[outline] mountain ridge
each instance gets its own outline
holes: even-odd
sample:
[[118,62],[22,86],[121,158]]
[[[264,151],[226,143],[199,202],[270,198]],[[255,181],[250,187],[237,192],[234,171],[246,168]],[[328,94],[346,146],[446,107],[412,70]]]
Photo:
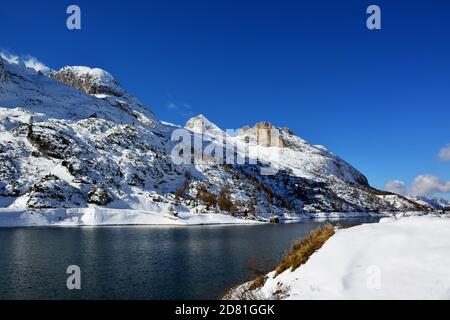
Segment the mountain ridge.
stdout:
[[[120,209],[141,209],[157,212],[225,212],[235,215],[252,216],[265,213],[351,212],[425,210],[425,206],[395,194],[378,191],[370,186],[365,176],[349,164],[323,147],[310,144],[286,128],[279,128],[267,122],[261,122],[228,138],[237,146],[234,152],[238,159],[246,148],[259,155],[254,164],[201,162],[180,165],[173,162],[171,155],[177,143],[171,137],[174,131],[182,128],[172,126],[158,120],[154,113],[122,88],[117,80],[106,71],[84,67],[67,67],[44,74],[0,58],[0,170],[0,196],[8,199],[7,207],[35,209],[97,205]],[[191,137],[200,136],[203,142],[199,150],[193,151],[203,154],[208,145],[219,146],[223,130],[200,114],[192,119],[202,120],[200,125],[188,120],[186,126]],[[260,142],[258,129],[274,131],[281,144],[267,147]],[[262,167],[275,168],[275,174],[266,176],[260,174]],[[257,144],[249,143],[256,135]]]

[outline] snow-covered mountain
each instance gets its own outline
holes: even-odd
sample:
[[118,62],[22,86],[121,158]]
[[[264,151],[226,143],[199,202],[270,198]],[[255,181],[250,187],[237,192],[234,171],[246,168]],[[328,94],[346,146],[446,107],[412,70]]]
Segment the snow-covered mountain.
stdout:
[[[235,155],[242,158],[244,150],[250,150],[249,155],[258,154],[255,164],[233,162],[228,164],[206,161],[188,164],[175,164],[171,155],[177,142],[171,140],[173,132],[182,128],[161,121],[136,98],[125,91],[114,77],[106,71],[84,67],[65,67],[58,71],[43,73],[28,68],[18,60],[12,61],[0,58],[0,206],[15,208],[44,208],[102,206],[121,209],[137,209],[158,212],[197,212],[219,211],[250,216],[265,213],[294,213],[339,211],[346,212],[406,210],[425,210],[424,206],[398,195],[377,190],[371,187],[363,174],[322,146],[315,146],[296,136],[288,128],[279,128],[267,122],[262,122],[250,127],[243,127],[237,134],[229,135],[202,115],[190,119],[185,125],[191,137],[202,140],[201,145],[193,148],[194,154],[201,153],[212,146],[224,145],[224,136],[236,145]],[[267,146],[261,143],[260,134],[266,130],[275,133],[279,144]],[[261,175],[261,168],[275,168],[274,175]]]
[[442,198],[426,196],[410,196],[409,199],[425,206],[429,206],[431,208],[435,210],[441,210],[445,208],[450,208],[450,201]]

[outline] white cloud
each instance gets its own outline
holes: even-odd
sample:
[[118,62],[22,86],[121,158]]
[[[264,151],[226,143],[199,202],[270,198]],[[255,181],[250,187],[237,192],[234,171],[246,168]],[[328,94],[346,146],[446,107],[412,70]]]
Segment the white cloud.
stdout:
[[450,182],[444,182],[439,178],[435,176],[428,174],[420,175],[415,178],[411,186],[411,193],[414,195],[420,195],[431,196],[437,193],[450,193]]
[[1,51],[0,52],[0,56],[9,63],[12,64],[20,64],[21,62],[21,60],[19,56],[11,54],[8,52],[3,50]]
[[[410,194],[416,196],[435,196],[439,193],[450,193],[450,181],[443,181],[438,177],[431,174],[424,174],[416,177],[409,188],[403,181],[397,180],[389,180],[385,186],[385,190],[404,195]],[[440,151],[438,155],[438,159],[442,161],[450,161],[450,144],[446,144]]]
[[49,68],[44,64],[35,58],[30,56],[24,59],[24,63],[27,67],[36,70],[34,71],[39,71],[45,73],[47,73],[51,71],[51,69]]
[[177,114],[181,116],[193,116],[193,113],[190,105],[188,104],[178,104],[174,102],[170,102],[167,106],[168,109],[175,112]]
[[3,50],[1,51],[0,52],[0,56],[10,64],[23,65],[36,71],[41,71],[39,72],[47,73],[51,71],[51,69],[41,62],[36,58],[32,56],[27,55],[25,56],[21,56],[12,54],[4,50]]
[[406,185],[403,181],[397,180],[390,180],[386,183],[385,188],[386,190],[391,192],[403,195],[406,195],[407,193],[407,189]]
[[439,157],[439,160],[444,161],[450,161],[450,144],[448,144],[440,150],[438,157]]
[[385,186],[385,190],[402,195],[406,195],[410,194],[416,196],[434,196],[438,193],[450,193],[450,181],[446,182],[441,180],[439,177],[429,174],[423,174],[425,175],[420,175],[415,178],[410,187],[407,186],[403,181],[399,180],[389,180]]

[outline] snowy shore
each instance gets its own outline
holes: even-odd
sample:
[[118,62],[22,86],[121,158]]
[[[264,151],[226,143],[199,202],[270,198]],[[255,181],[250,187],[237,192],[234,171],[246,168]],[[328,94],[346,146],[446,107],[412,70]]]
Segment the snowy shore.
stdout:
[[95,226],[118,225],[200,225],[223,224],[254,224],[260,222],[253,220],[246,220],[219,213],[215,214],[211,213],[207,214],[179,213],[176,217],[168,213],[146,211],[142,210],[113,209],[96,207],[72,209],[49,209],[28,211],[20,209],[0,209],[0,227],[22,227],[45,226]]
[[[267,223],[271,221],[273,217],[271,214],[260,214],[251,219],[246,219],[221,213],[203,213],[179,212],[177,217],[168,212],[160,211],[129,209],[116,209],[93,206],[88,208],[56,209],[51,209],[29,210],[17,208],[0,208],[0,227],[22,227],[45,226],[91,226],[114,225],[201,225],[224,224],[250,224]],[[280,223],[291,223],[307,221],[312,219],[317,220],[329,220],[355,218],[385,217],[389,215],[385,213],[359,212],[331,212],[324,213],[285,214],[281,216],[277,216]]]
[[417,216],[384,218],[378,224],[366,224],[337,231],[309,260],[294,271],[287,270],[277,276],[272,272],[266,275],[266,281],[259,289],[248,291],[251,281],[233,289],[227,298],[238,299],[243,297],[261,299],[450,299],[450,216],[428,216]]

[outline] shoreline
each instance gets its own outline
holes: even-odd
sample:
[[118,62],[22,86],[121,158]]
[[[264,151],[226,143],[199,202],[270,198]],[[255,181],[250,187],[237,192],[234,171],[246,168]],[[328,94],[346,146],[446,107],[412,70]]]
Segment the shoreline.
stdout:
[[[222,213],[201,213],[181,212],[175,216],[163,211],[158,212],[133,209],[118,209],[99,207],[89,207],[87,208],[72,208],[38,209],[33,210],[14,208],[0,208],[0,228],[15,227],[78,227],[101,226],[201,226],[228,225],[250,225],[269,224],[275,215],[269,214],[262,214],[246,219]],[[315,213],[283,214],[276,223],[300,223],[310,221],[326,221],[368,218],[380,218],[390,217],[391,213],[359,212],[323,212]],[[413,215],[423,215],[425,212],[414,212]],[[400,215],[409,213],[396,213]]]

